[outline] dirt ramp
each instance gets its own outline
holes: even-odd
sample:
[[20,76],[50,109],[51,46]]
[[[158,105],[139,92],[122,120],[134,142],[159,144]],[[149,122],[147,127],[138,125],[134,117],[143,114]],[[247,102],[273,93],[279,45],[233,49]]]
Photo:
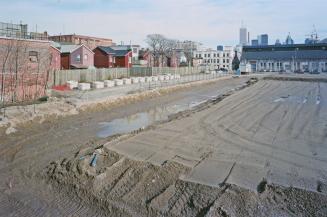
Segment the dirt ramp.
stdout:
[[205,216],[311,216],[327,216],[327,196],[321,194],[290,188],[283,188],[263,183],[258,194],[233,185],[225,184],[220,187],[212,187],[179,180],[180,175],[189,173],[190,169],[180,164],[168,161],[161,166],[155,166],[149,163],[131,160],[106,149],[88,149],[82,150],[71,158],[51,163],[44,172],[44,178],[62,193],[69,197],[77,197],[94,208],[101,210],[109,216]]

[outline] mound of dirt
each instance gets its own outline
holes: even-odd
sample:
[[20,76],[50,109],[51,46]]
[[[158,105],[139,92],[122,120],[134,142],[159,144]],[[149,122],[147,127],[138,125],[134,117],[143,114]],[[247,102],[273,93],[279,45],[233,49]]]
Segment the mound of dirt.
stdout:
[[218,188],[187,182],[179,180],[180,175],[189,173],[190,169],[174,162],[166,162],[161,166],[155,166],[149,163],[130,160],[104,148],[87,148],[81,150],[69,159],[53,162],[44,170],[44,178],[61,192],[71,196],[78,197],[83,201],[106,212],[110,216],[192,216],[196,217],[203,216],[318,216],[327,216],[327,196],[322,194],[310,192],[292,188],[285,188],[267,185],[264,181],[256,193],[231,185],[225,184]]

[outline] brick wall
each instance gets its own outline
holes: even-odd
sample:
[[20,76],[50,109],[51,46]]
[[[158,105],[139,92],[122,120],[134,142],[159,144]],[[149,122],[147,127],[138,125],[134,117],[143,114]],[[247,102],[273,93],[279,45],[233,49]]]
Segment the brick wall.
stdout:
[[27,40],[17,39],[0,38],[0,69],[1,67],[0,76],[0,101],[4,101],[8,103],[31,100],[41,97],[45,94],[45,88],[47,81],[48,74],[50,69],[51,61],[50,43],[46,41]]

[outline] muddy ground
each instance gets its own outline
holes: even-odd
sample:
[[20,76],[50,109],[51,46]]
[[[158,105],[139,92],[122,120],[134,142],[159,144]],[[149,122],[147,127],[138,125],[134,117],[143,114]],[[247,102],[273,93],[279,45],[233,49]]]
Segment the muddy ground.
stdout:
[[48,119],[41,124],[36,120],[17,127],[17,132],[9,135],[5,134],[5,128],[0,128],[0,216],[67,216],[71,215],[84,216],[95,216],[97,212],[87,205],[81,205],[79,200],[73,200],[65,194],[61,194],[50,185],[44,182],[40,177],[40,172],[52,161],[71,156],[83,147],[96,147],[106,142],[107,138],[100,138],[96,135],[101,129],[100,122],[109,122],[113,120],[126,117],[140,112],[144,112],[168,105],[181,105],[195,101],[200,101],[211,97],[209,96],[220,94],[246,82],[249,78],[242,78],[214,82],[206,85],[194,86],[178,90],[174,94],[164,95],[158,95],[158,97],[148,98],[130,103],[122,103],[112,107],[101,106],[89,111],[83,112],[77,115],[73,115],[60,118]]
[[[88,148],[80,151],[73,157],[60,161],[52,162],[45,171],[44,176],[55,186],[70,195],[75,195],[85,202],[101,209],[110,216],[192,216],[196,217],[203,216],[219,216],[223,217],[230,216],[326,216],[327,208],[327,196],[292,188],[284,188],[263,183],[257,192],[246,190],[234,185],[224,183],[219,187],[213,187],[182,181],[178,178],[182,174],[188,173],[190,169],[180,164],[168,161],[161,166],[155,166],[149,163],[130,160],[111,151],[101,148],[95,150]],[[99,156],[95,167],[89,166],[95,153]]]
[[[149,163],[131,160],[105,148],[103,144],[115,138],[98,138],[99,122],[109,121],[169,104],[177,104],[188,100],[193,101],[195,95],[202,96],[208,96],[217,95],[217,90],[223,90],[220,94],[245,83],[249,78],[243,78],[217,82],[212,84],[184,89],[172,94],[108,108],[103,108],[60,119],[53,119],[40,124],[32,122],[19,127],[17,133],[10,135],[5,135],[2,129],[0,136],[0,216],[327,216],[327,196],[323,194],[271,185],[264,182],[258,187],[258,191],[254,192],[226,183],[218,187],[211,187],[179,180],[180,176],[188,173],[191,169],[184,165],[167,160],[162,166],[155,166]],[[99,154],[95,168],[90,166],[95,152]]]

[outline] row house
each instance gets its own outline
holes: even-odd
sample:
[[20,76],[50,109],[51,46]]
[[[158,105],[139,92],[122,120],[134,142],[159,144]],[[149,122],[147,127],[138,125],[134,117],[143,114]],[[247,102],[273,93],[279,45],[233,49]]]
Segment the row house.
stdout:
[[61,69],[85,69],[94,67],[94,52],[88,48],[88,47],[83,44],[81,45],[62,45],[60,46],[61,56]]
[[111,47],[107,46],[107,47],[103,46],[99,46],[93,50],[95,55],[94,56],[94,63],[95,67],[99,68],[103,68],[120,67],[131,68],[132,66],[132,51],[129,49],[123,46],[115,46]]

